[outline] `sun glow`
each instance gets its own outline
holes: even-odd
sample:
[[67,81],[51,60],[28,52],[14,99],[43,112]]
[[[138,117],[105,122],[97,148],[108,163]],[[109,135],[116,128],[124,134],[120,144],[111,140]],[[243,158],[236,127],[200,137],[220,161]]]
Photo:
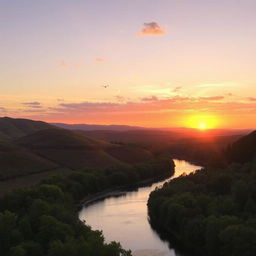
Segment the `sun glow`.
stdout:
[[188,127],[197,129],[202,130],[213,129],[219,126],[219,121],[217,117],[210,115],[193,115],[195,116],[190,116],[190,117],[186,119],[185,124]]
[[200,122],[198,125],[198,129],[203,130],[207,129],[207,124],[203,122]]

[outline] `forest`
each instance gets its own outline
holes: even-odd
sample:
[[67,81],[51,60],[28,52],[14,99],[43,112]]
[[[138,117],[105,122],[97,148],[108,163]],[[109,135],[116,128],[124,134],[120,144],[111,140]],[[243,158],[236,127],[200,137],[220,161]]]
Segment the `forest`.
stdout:
[[99,256],[127,256],[131,255],[131,251],[125,251],[118,242],[113,242],[107,245],[104,241],[104,237],[100,231],[93,231],[90,227],[78,220],[76,211],[78,202],[86,196],[108,189],[114,189],[121,186],[128,186],[140,181],[144,180],[170,176],[174,170],[174,163],[168,159],[156,159],[146,164],[138,164],[128,167],[123,167],[96,169],[86,169],[82,171],[74,171],[69,176],[61,175],[56,175],[42,181],[39,185],[29,188],[20,189],[7,194],[0,199],[0,256],[78,256],[82,255]]
[[251,256],[256,255],[256,176],[255,142],[255,138],[256,132],[242,138],[231,145],[227,148],[225,154],[227,162],[225,167],[206,167],[187,176],[181,176],[168,182],[160,189],[158,189],[151,193],[148,204],[148,209],[151,222],[155,229],[167,239],[171,241],[175,241],[180,247],[196,255],[204,255],[215,256],[219,255],[246,256]]

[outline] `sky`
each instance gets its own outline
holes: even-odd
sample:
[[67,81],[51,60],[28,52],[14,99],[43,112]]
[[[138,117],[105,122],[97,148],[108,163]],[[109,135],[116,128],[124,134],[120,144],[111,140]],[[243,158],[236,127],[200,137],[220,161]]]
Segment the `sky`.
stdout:
[[153,127],[196,127],[203,123],[210,128],[256,128],[256,29],[256,0],[98,0],[16,0],[8,1],[0,0],[0,116],[20,117],[53,122],[101,124],[123,124]]

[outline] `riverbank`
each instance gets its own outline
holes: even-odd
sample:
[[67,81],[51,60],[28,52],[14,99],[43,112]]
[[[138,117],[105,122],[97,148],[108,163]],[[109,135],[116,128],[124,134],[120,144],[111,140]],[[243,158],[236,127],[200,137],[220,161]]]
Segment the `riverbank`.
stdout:
[[[184,255],[177,251],[171,246],[170,248],[167,242],[161,239],[152,228],[148,220],[148,215],[147,204],[149,195],[156,187],[160,187],[172,177],[175,177],[169,171],[169,175],[162,176],[155,179],[148,179],[137,183],[132,186],[126,186],[125,189],[121,188],[111,191],[114,195],[109,197],[109,191],[105,191],[106,200],[101,200],[103,194],[98,194],[94,196],[100,196],[92,203],[92,197],[85,198],[91,201],[78,213],[80,221],[84,221],[95,230],[101,230],[107,242],[116,241],[120,242],[125,249],[132,249],[132,255],[137,256],[145,255],[149,256],[164,255],[173,256]],[[183,170],[187,175],[198,168],[198,166],[194,166],[184,161],[175,160],[177,173],[179,174]],[[125,196],[121,193],[125,191],[126,192]],[[122,230],[120,233],[120,226]],[[101,199],[98,202],[97,199]]]
[[103,200],[110,197],[117,197],[125,195],[129,191],[138,189],[140,187],[148,186],[154,183],[155,182],[159,182],[168,178],[171,178],[174,174],[174,172],[169,175],[164,175],[157,177],[140,181],[136,183],[127,185],[105,190],[100,192],[89,195],[82,200],[81,200],[77,206],[79,211],[82,207],[86,207],[93,203],[97,201]]

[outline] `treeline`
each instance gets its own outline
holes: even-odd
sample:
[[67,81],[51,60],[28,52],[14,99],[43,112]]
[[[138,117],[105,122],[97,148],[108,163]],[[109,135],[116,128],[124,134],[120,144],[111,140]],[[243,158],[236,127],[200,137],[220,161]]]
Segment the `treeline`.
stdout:
[[227,159],[228,162],[234,162],[243,163],[251,161],[256,155],[256,147],[255,149],[256,143],[256,131],[255,131],[251,133],[234,142],[233,144],[228,145],[228,146],[225,151],[225,155]]
[[55,176],[32,188],[26,189],[18,190],[6,195],[0,199],[0,255],[3,256],[107,256],[127,256],[131,255],[131,251],[125,251],[119,243],[113,242],[109,244],[105,243],[101,232],[97,231],[92,231],[90,227],[78,220],[75,205],[85,196],[121,185],[130,185],[143,179],[153,178],[160,175],[170,175],[173,170],[173,162],[166,159],[160,159],[147,164],[139,164],[132,167],[112,168],[93,170],[87,170],[74,172],[69,176]]
[[226,169],[208,168],[199,170],[194,173],[187,176],[181,176],[164,185],[162,189],[159,189],[151,193],[148,205],[150,219],[152,224],[160,233],[165,235],[169,240],[178,242],[184,249],[195,255],[224,256],[230,255],[235,256],[256,256],[256,161],[252,161],[244,164],[231,164]]

